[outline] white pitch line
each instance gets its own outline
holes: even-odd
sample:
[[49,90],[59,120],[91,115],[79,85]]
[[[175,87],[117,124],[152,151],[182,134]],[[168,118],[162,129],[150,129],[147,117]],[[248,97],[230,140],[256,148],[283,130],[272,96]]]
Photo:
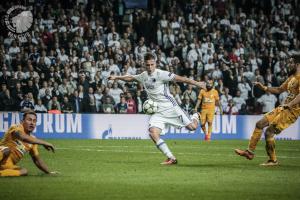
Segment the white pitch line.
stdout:
[[[55,149],[62,150],[72,150],[83,151],[100,152],[104,152],[121,153],[134,153],[151,154],[161,154],[161,152],[157,151],[141,151],[123,150],[109,150],[99,149],[81,148],[68,148],[60,147],[62,148],[57,148]],[[182,153],[178,152],[175,154],[182,155],[190,155],[207,156],[224,156],[224,154],[216,154],[210,153],[212,154],[194,153]],[[300,159],[300,157],[296,156],[278,156],[276,157],[287,159]],[[232,155],[225,154],[225,156],[232,157],[236,157],[236,156],[233,152]],[[256,157],[264,158],[267,156],[262,156],[256,155]]]

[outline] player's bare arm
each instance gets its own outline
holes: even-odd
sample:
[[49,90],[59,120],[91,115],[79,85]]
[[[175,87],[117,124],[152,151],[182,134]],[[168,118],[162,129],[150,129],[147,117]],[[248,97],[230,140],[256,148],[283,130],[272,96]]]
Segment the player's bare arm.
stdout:
[[131,75],[118,76],[112,75],[114,76],[109,76],[108,79],[111,80],[121,80],[130,82],[131,81],[135,81],[135,78]]
[[30,153],[32,159],[35,165],[42,171],[47,174],[59,174],[59,172],[55,171],[50,171],[48,167],[45,163],[40,157],[39,155],[35,155]]
[[201,102],[202,101],[198,99],[196,103],[195,108],[194,107],[195,112],[197,112]]
[[200,95],[198,96],[196,104],[194,109],[196,113],[197,112],[198,112],[199,107],[201,104],[202,100],[201,89],[200,91]]
[[53,153],[55,150],[55,149],[53,145],[45,141],[35,138],[29,136],[24,134],[20,134],[20,133],[16,131],[16,132],[13,133],[14,137],[19,140],[23,141],[27,143],[34,144],[36,144],[44,146],[44,148],[48,150],[49,151],[51,150]]
[[194,85],[200,88],[206,89],[205,88],[206,85],[205,82],[198,82],[188,78],[177,75],[175,75],[174,81],[179,82],[181,82]]
[[285,91],[284,90],[282,87],[272,87],[264,86],[262,83],[258,82],[254,82],[253,84],[262,90],[267,92],[267,91],[273,94],[279,94]]

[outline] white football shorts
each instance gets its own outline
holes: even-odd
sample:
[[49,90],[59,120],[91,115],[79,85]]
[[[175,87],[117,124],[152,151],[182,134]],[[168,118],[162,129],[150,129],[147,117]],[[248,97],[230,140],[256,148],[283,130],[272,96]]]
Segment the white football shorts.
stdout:
[[165,110],[162,112],[158,112],[152,115],[149,121],[149,130],[151,127],[155,127],[161,129],[161,135],[163,135],[166,133],[166,129],[167,129],[169,125],[176,126],[174,127],[180,128],[184,127],[192,123],[192,120],[188,114],[178,106],[174,106],[169,109]]

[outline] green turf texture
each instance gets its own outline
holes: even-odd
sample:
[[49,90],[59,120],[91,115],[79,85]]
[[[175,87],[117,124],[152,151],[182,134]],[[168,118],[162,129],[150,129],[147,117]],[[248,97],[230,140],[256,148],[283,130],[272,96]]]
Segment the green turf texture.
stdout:
[[56,145],[57,150],[55,155],[40,148],[41,156],[51,169],[59,171],[61,174],[54,176],[45,175],[36,168],[28,155],[23,160],[19,165],[28,169],[30,174],[26,177],[10,178],[0,178],[0,200],[19,200],[23,199],[54,200],[117,199],[139,200],[150,199],[182,199],[186,200],[194,199],[251,200],[270,199],[274,200],[279,199],[300,199],[300,141],[277,141],[276,146],[280,166],[274,167],[263,167],[258,165],[267,159],[264,149],[264,141],[260,142],[256,152],[255,160],[249,161],[242,157],[236,156],[233,151],[236,148],[243,148],[247,147],[247,141],[229,140],[207,142],[191,140],[166,140],[170,148],[178,158],[179,164],[175,166],[162,166],[158,164],[166,158],[157,150],[150,140],[47,140]]

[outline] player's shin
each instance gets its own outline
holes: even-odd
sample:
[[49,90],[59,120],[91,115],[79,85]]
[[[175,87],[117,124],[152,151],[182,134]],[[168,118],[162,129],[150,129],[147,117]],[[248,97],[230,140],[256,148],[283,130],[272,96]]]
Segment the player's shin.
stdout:
[[170,150],[167,145],[164,141],[165,140],[159,139],[156,143],[157,148],[165,155],[169,158],[174,159],[175,159],[175,157]]
[[257,144],[261,137],[263,130],[259,128],[256,127],[252,134],[250,141],[249,140],[248,150],[253,153],[255,151]]
[[207,137],[209,141],[211,139],[212,127],[212,123],[208,123],[208,130]]
[[276,161],[277,161],[275,150],[275,139],[273,135],[266,135],[266,150],[269,157],[269,160]]

